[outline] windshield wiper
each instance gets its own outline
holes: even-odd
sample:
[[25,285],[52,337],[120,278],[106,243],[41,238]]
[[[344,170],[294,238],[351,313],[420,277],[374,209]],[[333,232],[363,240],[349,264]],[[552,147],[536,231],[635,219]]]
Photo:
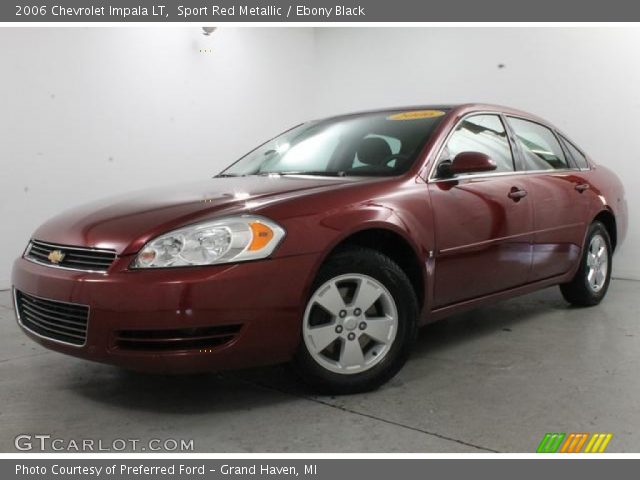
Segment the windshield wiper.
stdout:
[[339,177],[345,176],[345,171],[284,171],[282,172],[262,172],[254,174],[256,175],[261,176],[278,175],[276,176],[299,175],[322,176]]

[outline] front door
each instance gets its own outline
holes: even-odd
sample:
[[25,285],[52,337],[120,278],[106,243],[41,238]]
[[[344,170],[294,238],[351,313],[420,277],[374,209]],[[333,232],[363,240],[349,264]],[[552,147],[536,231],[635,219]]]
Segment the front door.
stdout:
[[512,150],[501,117],[496,114],[476,114],[463,119],[450,136],[437,163],[450,161],[463,151],[478,151],[486,154],[496,162],[498,168],[490,173],[461,175],[451,178],[438,178],[437,173],[430,179],[428,186],[434,217],[436,244],[434,299],[434,309],[526,284],[532,258],[532,206],[521,176],[515,172]]

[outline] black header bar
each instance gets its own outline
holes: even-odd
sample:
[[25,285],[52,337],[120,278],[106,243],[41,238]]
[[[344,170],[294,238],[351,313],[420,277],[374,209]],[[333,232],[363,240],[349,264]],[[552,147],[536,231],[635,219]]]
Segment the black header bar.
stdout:
[[249,0],[84,0],[1,0],[0,5],[0,22],[193,22],[202,23],[227,22],[462,22],[640,22],[640,3],[627,0],[609,0],[605,2],[590,0],[457,0],[453,1],[433,0]]

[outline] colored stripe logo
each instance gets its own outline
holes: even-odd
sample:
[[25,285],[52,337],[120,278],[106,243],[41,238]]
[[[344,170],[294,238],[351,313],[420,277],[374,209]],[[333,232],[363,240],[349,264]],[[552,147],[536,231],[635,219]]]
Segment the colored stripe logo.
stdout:
[[546,433],[543,439],[539,445],[536,453],[556,453],[561,444],[565,437],[566,433]]
[[538,447],[535,453],[604,453],[609,443],[613,436],[611,433],[550,433],[546,433],[543,438]]
[[602,433],[598,434],[594,434],[587,445],[584,453],[603,453],[606,449],[612,437],[612,433]]
[[560,450],[560,453],[579,453],[589,436],[589,433],[572,433],[567,436],[567,439]]

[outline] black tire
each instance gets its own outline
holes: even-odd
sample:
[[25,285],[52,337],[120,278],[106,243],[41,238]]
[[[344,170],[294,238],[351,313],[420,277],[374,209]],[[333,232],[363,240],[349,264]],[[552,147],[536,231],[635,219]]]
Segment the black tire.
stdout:
[[[573,279],[568,283],[560,285],[560,289],[565,300],[573,305],[583,307],[593,306],[599,304],[606,295],[610,282],[612,266],[612,250],[609,232],[603,223],[596,221],[591,224],[587,233],[584,249],[580,265]],[[608,264],[604,285],[597,291],[592,288],[589,282],[588,277],[590,269],[588,262],[589,251],[592,239],[598,235],[605,240],[606,254]]]
[[308,350],[303,337],[293,363],[294,368],[304,381],[317,391],[328,394],[348,394],[374,390],[392,378],[402,368],[410,353],[411,347],[416,337],[419,311],[416,294],[409,279],[402,269],[388,257],[373,249],[357,247],[353,247],[341,251],[330,257],[321,268],[313,284],[308,302],[316,291],[326,282],[341,275],[356,274],[369,276],[379,282],[386,288],[393,299],[398,313],[398,321],[396,335],[383,359],[366,371],[348,374],[330,371],[315,360]]

